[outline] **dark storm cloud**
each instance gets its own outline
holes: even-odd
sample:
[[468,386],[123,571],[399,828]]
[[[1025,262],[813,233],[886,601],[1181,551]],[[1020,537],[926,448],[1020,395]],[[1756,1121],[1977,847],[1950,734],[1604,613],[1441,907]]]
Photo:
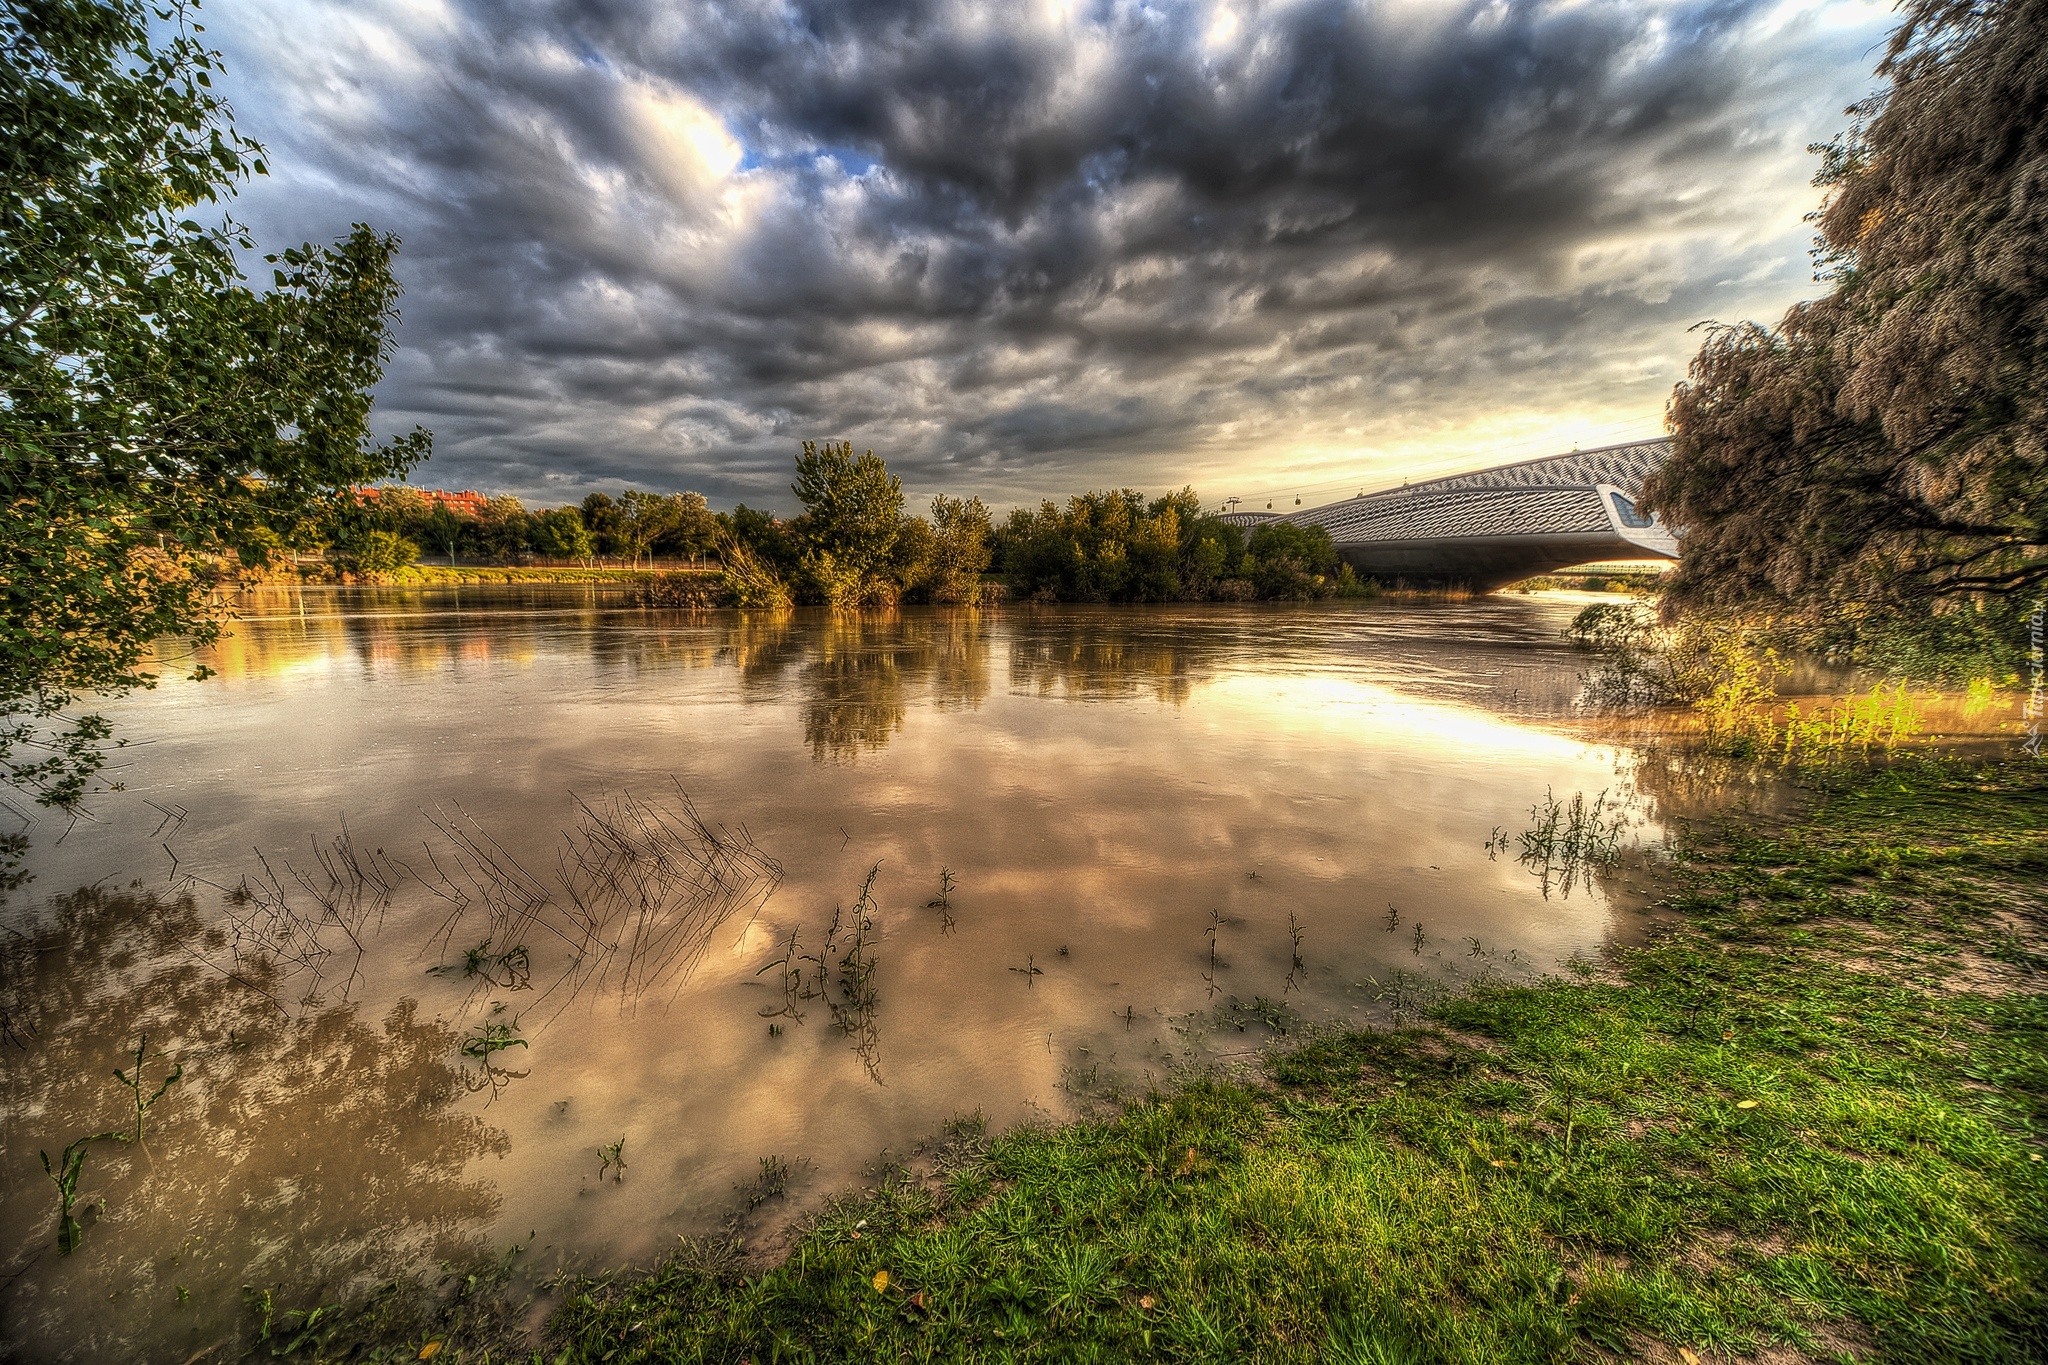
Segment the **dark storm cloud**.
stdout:
[[1155,484],[1224,471],[1259,487],[1258,466],[1456,434],[1479,412],[1639,413],[1652,426],[1699,317],[1785,303],[1797,292],[1805,145],[1863,88],[1875,18],[1743,3],[1025,4],[926,0],[836,4],[570,0],[364,6],[222,2],[215,23],[239,79],[243,125],[273,144],[281,170],[242,210],[277,235],[330,235],[364,217],[405,237],[405,346],[380,396],[387,422],[420,421],[437,433],[429,479],[566,497],[596,479],[779,501],[797,441],[842,435],[884,452],[912,485],[1024,498],[1092,482]]

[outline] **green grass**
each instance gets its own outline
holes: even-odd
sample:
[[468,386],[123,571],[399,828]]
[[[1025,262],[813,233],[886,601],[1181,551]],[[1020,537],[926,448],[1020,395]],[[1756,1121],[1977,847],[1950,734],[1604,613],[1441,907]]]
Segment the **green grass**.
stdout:
[[1721,1358],[1992,1362],[2048,1359],[2048,1095],[2048,1007],[2040,991],[2048,877],[2048,769],[2026,762],[1974,768],[1916,763],[1846,783],[1795,827],[1699,829],[1673,870],[1668,915],[1648,944],[1558,980],[1484,987],[1435,1005],[1429,1027],[1328,1038],[1276,1059],[1264,1084],[1203,1082],[1135,1104],[1114,1119],[984,1137],[961,1125],[934,1168],[834,1202],[774,1268],[747,1265],[733,1245],[696,1244],[646,1275],[575,1282],[547,1327],[545,1361],[1100,1360],[1407,1362]]

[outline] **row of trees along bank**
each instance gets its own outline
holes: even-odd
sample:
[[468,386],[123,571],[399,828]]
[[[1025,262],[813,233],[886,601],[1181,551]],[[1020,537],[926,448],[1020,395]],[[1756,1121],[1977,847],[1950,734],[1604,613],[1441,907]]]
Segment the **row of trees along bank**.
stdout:
[[853,608],[907,602],[977,604],[1007,591],[1039,601],[1134,602],[1319,598],[1369,595],[1374,588],[1341,563],[1327,531],[1284,524],[1261,526],[1250,535],[1204,511],[1192,488],[1149,500],[1131,489],[1098,491],[1014,511],[999,525],[979,498],[934,497],[927,517],[907,513],[900,481],[872,451],[855,456],[849,443],[806,443],[797,459],[793,491],[805,510],[787,521],[743,505],[714,514],[700,493],[592,493],[580,504],[530,513],[515,497],[492,497],[467,514],[402,485],[380,488],[364,500],[369,524],[341,553],[350,566],[369,574],[397,569],[422,552],[514,562],[529,556],[577,560],[716,559],[717,579],[663,581],[646,591],[657,602],[767,607],[801,602]]

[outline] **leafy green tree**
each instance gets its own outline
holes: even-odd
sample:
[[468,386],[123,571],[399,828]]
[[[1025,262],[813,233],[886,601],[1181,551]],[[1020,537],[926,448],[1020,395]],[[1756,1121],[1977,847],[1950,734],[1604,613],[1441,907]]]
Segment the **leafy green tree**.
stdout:
[[654,542],[670,528],[672,515],[668,499],[661,495],[627,488],[617,503],[618,514],[611,533],[615,553],[637,564],[641,556],[648,553]]
[[2048,580],[2048,213],[2042,166],[2048,166],[2048,0],[1909,0],[1879,70],[1890,88],[1852,112],[1858,123],[1826,149],[1818,183],[1828,187],[1818,255],[1830,293],[1792,308],[1774,330],[1751,323],[1713,329],[1669,405],[1674,454],[1644,496],[1684,536],[1684,558],[1666,583],[1672,601],[1734,604],[1769,598],[1815,608],[1844,603],[1932,604],[2027,591]]
[[839,607],[882,605],[895,601],[900,591],[893,556],[902,525],[903,495],[899,479],[888,473],[885,462],[870,451],[856,458],[849,442],[818,444],[806,441],[796,463],[797,478],[792,487],[806,509],[792,529],[803,554],[798,579],[805,599]]
[[797,478],[792,488],[807,511],[803,538],[807,551],[825,554],[850,573],[865,574],[886,562],[898,532],[904,501],[900,481],[888,472],[885,462],[870,451],[856,458],[849,442],[819,444],[806,441],[796,463]]
[[445,503],[435,501],[418,529],[424,540],[446,555],[451,566],[455,564],[458,551],[465,540],[472,537],[476,526],[474,519],[456,512]]
[[427,454],[424,431],[379,446],[368,437],[369,395],[388,357],[397,286],[389,269],[396,241],[360,225],[334,247],[298,246],[270,257],[270,289],[251,289],[234,256],[255,244],[232,220],[207,228],[190,216],[264,168],[259,147],[235,133],[211,81],[219,59],[201,43],[188,6],[168,0],[157,21],[139,0],[0,0],[0,80],[6,132],[0,143],[0,496],[0,774],[46,804],[71,808],[88,792],[110,729],[102,717],[67,715],[80,698],[153,684],[142,660],[155,637],[179,633],[204,643],[222,628],[209,604],[211,567],[221,561],[262,564],[276,548],[312,543],[322,528],[368,526],[352,488],[401,473]]
[[655,552],[678,557],[699,558],[716,551],[720,523],[702,494],[688,490],[669,496],[670,509],[664,530],[653,545]]
[[355,573],[366,575],[385,575],[407,567],[418,561],[420,549],[417,544],[392,531],[372,528],[354,540],[344,555],[343,562]]
[[983,578],[991,559],[992,524],[989,511],[977,496],[963,499],[940,495],[933,498],[930,521],[934,543],[930,564],[923,583],[925,595],[933,602],[974,606],[982,601],[986,591]]
[[1170,502],[1159,504],[1156,514],[1137,491],[1095,491],[1071,499],[1064,509],[1047,500],[1035,511],[1021,508],[1013,511],[1003,530],[1003,565],[1023,593],[1051,599],[1075,601],[1165,601],[1182,596],[1179,563],[1181,551],[1181,508]]
[[518,498],[508,495],[498,495],[486,499],[481,515],[475,521],[475,535],[480,548],[488,555],[503,559],[510,559],[522,554],[531,546],[532,519]]
[[1198,518],[1190,528],[1182,558],[1181,571],[1184,586],[1189,596],[1203,597],[1216,595],[1220,584],[1234,579],[1244,556],[1244,538],[1242,530],[1212,515]]
[[938,540],[932,525],[922,518],[912,515],[900,517],[886,572],[895,585],[902,601],[927,602],[931,600],[930,589],[938,552]]
[[368,520],[377,528],[391,531],[415,540],[422,539],[421,530],[434,505],[420,490],[404,485],[384,485],[375,490],[375,497],[366,501]]
[[1332,595],[1339,558],[1329,532],[1324,527],[1302,527],[1287,521],[1267,522],[1255,528],[1245,548],[1246,574],[1262,598],[1304,600]]
[[617,555],[622,553],[617,536],[621,517],[618,505],[610,496],[602,492],[591,492],[580,505],[581,519],[592,537],[600,554]]
[[595,543],[577,507],[565,506],[539,513],[535,520],[533,536],[536,549],[544,556],[587,561],[596,555]]
[[770,513],[739,504],[728,514],[719,514],[717,519],[721,532],[721,554],[728,535],[731,542],[744,546],[766,571],[785,577],[795,572],[801,561],[801,550],[787,528]]

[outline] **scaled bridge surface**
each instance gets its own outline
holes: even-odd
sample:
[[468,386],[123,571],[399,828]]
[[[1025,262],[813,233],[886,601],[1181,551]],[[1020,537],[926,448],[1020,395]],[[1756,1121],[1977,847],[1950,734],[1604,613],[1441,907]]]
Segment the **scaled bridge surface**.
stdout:
[[1327,528],[1342,559],[1360,573],[1388,582],[1461,584],[1482,592],[1544,572],[1590,562],[1678,558],[1678,542],[1660,522],[1636,509],[1645,478],[1669,457],[1669,438],[1656,439],[1540,458],[1382,491],[1292,513],[1232,512],[1223,518],[1248,530],[1275,520]]

